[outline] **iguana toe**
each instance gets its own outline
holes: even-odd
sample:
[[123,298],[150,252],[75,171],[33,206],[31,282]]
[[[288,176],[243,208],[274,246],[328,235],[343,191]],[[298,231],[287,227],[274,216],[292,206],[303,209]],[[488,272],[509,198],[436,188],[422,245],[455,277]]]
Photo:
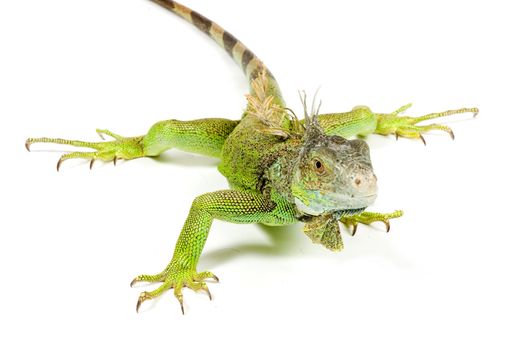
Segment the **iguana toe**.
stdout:
[[174,267],[170,267],[165,271],[156,275],[140,275],[133,279],[130,285],[133,287],[136,283],[141,281],[150,282],[162,282],[162,285],[153,291],[142,292],[139,296],[136,306],[137,313],[144,301],[153,299],[159,296],[168,290],[173,288],[174,292],[174,295],[180,304],[182,313],[185,313],[184,309],[183,296],[182,291],[184,287],[191,289],[196,292],[202,291],[207,294],[210,300],[213,299],[207,284],[204,280],[208,279],[212,279],[216,282],[220,280],[212,273],[208,271],[198,273],[194,271],[190,271]]
[[143,137],[123,137],[106,130],[97,129],[97,133],[102,137],[107,134],[115,139],[111,141],[95,142],[90,142],[53,138],[30,138],[26,140],[25,147],[29,152],[33,143],[44,143],[63,144],[78,147],[94,149],[96,151],[78,152],[73,152],[67,153],[61,156],[57,163],[57,171],[59,171],[63,162],[70,159],[87,159],[91,170],[96,160],[107,161],[113,161],[115,166],[118,159],[133,159],[143,157],[144,153],[142,143]]
[[348,227],[352,227],[351,235],[354,236],[357,230],[358,223],[369,225],[375,222],[383,222],[386,228],[386,232],[390,232],[390,219],[398,218],[403,215],[403,211],[398,210],[391,213],[384,213],[364,212],[355,215],[342,217],[340,220],[344,225]]
[[438,124],[418,125],[422,122],[429,120],[456,114],[471,113],[475,116],[478,114],[478,108],[463,108],[454,110],[450,110],[438,113],[433,113],[418,117],[399,116],[399,114],[407,110],[412,105],[409,104],[402,107],[390,114],[384,114],[378,115],[378,119],[376,129],[376,133],[384,135],[394,134],[397,140],[401,136],[405,138],[420,139],[426,146],[426,140],[424,139],[423,134],[433,130],[438,130],[448,133],[453,141],[456,137],[450,127],[444,125]]

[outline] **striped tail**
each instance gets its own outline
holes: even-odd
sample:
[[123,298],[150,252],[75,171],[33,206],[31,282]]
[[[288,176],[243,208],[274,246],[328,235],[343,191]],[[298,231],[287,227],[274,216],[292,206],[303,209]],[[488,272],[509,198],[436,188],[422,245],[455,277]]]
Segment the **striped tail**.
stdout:
[[[234,60],[243,71],[250,82],[261,74],[265,74],[269,82],[269,89],[268,94],[274,96],[274,101],[284,106],[285,104],[282,98],[279,86],[272,74],[260,59],[240,41],[227,31],[214,22],[199,13],[176,2],[171,0],[151,0],[180,16],[206,34],[224,49]],[[251,93],[254,93],[251,83]]]

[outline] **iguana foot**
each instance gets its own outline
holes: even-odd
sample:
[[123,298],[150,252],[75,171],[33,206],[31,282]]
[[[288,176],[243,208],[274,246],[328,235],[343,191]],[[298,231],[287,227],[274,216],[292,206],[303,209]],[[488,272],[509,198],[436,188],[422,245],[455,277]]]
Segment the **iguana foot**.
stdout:
[[386,231],[389,232],[390,228],[390,224],[389,219],[399,218],[403,215],[403,211],[398,210],[391,213],[384,213],[364,212],[355,215],[342,217],[340,220],[344,225],[348,227],[352,227],[352,236],[354,236],[357,229],[358,223],[369,225],[374,222],[378,222],[380,221],[384,223],[386,227]]
[[140,307],[144,301],[156,298],[166,291],[172,288],[174,289],[174,294],[180,304],[182,313],[184,314],[183,296],[182,291],[183,287],[188,287],[196,292],[203,291],[212,299],[211,294],[205,280],[213,280],[219,283],[219,279],[212,273],[208,271],[198,273],[193,270],[190,270],[179,268],[175,265],[169,267],[161,273],[156,275],[141,275],[136,277],[129,285],[133,287],[135,283],[143,281],[146,282],[162,282],[162,285],[158,288],[152,291],[146,292],[142,292],[139,297],[136,306],[136,310],[138,313]]
[[144,153],[142,144],[143,136],[133,137],[123,137],[106,130],[96,129],[97,133],[104,139],[103,135],[107,135],[115,139],[113,141],[95,142],[88,142],[73,140],[68,140],[56,138],[30,138],[26,140],[26,148],[30,152],[30,146],[35,143],[45,143],[64,144],[79,147],[90,148],[96,150],[91,152],[75,152],[67,153],[61,156],[57,164],[57,171],[59,171],[61,165],[65,160],[78,158],[90,160],[90,170],[96,160],[113,161],[115,165],[118,159],[125,159],[125,160],[143,157]]
[[420,117],[414,117],[400,116],[398,115],[411,107],[411,104],[407,104],[390,114],[378,114],[377,126],[375,133],[385,135],[394,134],[398,138],[399,136],[409,138],[417,139],[420,138],[425,145],[426,142],[422,134],[433,130],[440,130],[446,132],[454,139],[453,131],[448,126],[437,124],[421,125],[417,125],[421,122],[454,114],[473,113],[475,117],[479,112],[478,108],[465,108],[453,110],[449,110],[444,112],[428,114]]

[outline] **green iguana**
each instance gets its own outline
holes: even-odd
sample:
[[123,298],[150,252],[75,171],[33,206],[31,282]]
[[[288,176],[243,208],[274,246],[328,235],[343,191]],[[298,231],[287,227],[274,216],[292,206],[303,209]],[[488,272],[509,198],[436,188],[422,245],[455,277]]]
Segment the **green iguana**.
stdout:
[[230,189],[203,194],[195,198],[178,240],[171,260],[163,271],[154,275],[138,275],[131,284],[141,281],[162,283],[160,287],[152,291],[141,293],[136,306],[137,311],[145,300],[156,298],[172,287],[184,313],[182,289],[187,287],[195,291],[204,290],[210,296],[206,281],[219,279],[209,271],[197,272],[196,268],[213,220],[217,219],[240,224],[257,223],[268,225],[287,225],[300,221],[305,223],[304,232],[314,242],[336,251],[343,249],[338,222],[353,226],[353,235],[358,223],[367,224],[377,221],[384,222],[389,231],[389,219],[401,217],[401,210],[387,214],[364,212],[375,200],[377,193],[376,179],[370,159],[368,145],[361,139],[347,140],[352,136],[363,136],[374,133],[384,135],[393,134],[400,137],[423,139],[422,134],[431,130],[442,130],[455,137],[449,127],[437,124],[421,125],[423,121],[459,113],[478,112],[478,108],[466,108],[414,117],[398,116],[411,106],[406,105],[392,113],[374,113],[367,107],[361,105],[345,113],[321,114],[314,107],[308,114],[305,94],[301,95],[304,108],[304,120],[299,120],[293,112],[286,108],[277,81],[260,59],[230,33],[200,14],[172,0],[153,0],[158,4],[172,11],[201,30],[222,47],[244,71],[250,83],[250,92],[247,96],[248,105],[240,120],[212,118],[189,121],[165,120],[154,124],[145,135],[136,137],[123,137],[107,130],[96,130],[101,135],[112,137],[114,141],[88,142],[51,138],[29,138],[26,143],[27,150],[33,143],[52,143],[91,148],[93,152],[74,152],[65,154],[58,160],[57,171],[64,160],[78,158],[90,160],[90,169],[95,160],[114,161],[156,156],[169,149],[174,148],[220,159],[219,170],[228,180]]

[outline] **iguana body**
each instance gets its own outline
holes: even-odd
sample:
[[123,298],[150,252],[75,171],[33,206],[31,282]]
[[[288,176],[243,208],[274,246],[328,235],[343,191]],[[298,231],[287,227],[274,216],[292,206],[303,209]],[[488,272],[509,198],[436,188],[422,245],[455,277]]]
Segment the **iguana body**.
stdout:
[[250,83],[250,93],[247,97],[248,105],[240,120],[217,119],[202,119],[191,121],[166,120],[154,124],[145,135],[136,137],[122,137],[106,130],[97,130],[98,134],[113,137],[114,141],[90,142],[45,138],[28,139],[25,146],[29,149],[30,144],[45,142],[92,148],[94,152],[74,152],[63,155],[57,165],[57,170],[64,160],[75,158],[93,160],[112,161],[158,155],[171,147],[220,159],[219,170],[229,181],[230,189],[204,194],[195,199],[177,242],[172,259],[165,269],[157,275],[140,275],[132,281],[163,282],[155,291],[141,293],[137,305],[137,310],[143,301],[156,297],[172,287],[183,309],[182,288],[186,287],[196,290],[208,290],[205,279],[218,279],[210,272],[197,272],[197,265],[212,222],[216,219],[237,223],[261,223],[269,225],[285,225],[300,221],[305,222],[305,232],[314,242],[322,244],[332,250],[340,250],[343,246],[339,231],[338,221],[352,225],[382,221],[387,225],[390,218],[402,216],[400,211],[388,214],[362,212],[376,197],[376,180],[369,157],[369,149],[364,141],[344,139],[354,135],[389,134],[411,138],[422,138],[422,134],[430,130],[443,130],[454,136],[448,127],[435,124],[422,126],[417,124],[423,121],[456,113],[477,112],[476,108],[462,109],[431,114],[418,118],[398,117],[409,105],[389,114],[373,113],[368,107],[356,107],[350,112],[320,115],[313,110],[307,115],[304,96],[305,119],[300,121],[287,109],[276,80],[260,59],[236,38],[209,19],[171,0],[153,0],[194,25],[218,43],[244,71]]

